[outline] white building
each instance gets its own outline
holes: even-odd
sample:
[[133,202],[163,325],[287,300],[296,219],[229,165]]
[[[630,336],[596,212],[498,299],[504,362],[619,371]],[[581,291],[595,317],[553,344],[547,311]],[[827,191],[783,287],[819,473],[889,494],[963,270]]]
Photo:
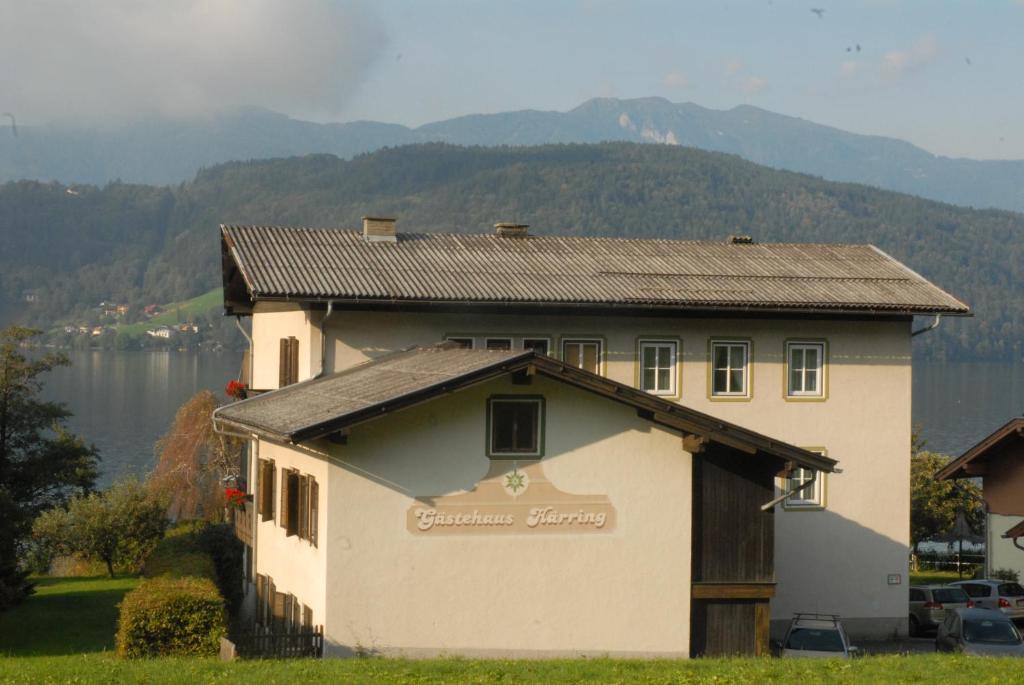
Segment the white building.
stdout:
[[[780,495],[792,491],[775,512],[771,614],[774,628],[797,611],[839,613],[853,635],[878,637],[906,632],[911,416],[911,327],[914,314],[967,315],[969,308],[872,246],[755,244],[747,239],[713,242],[544,237],[529,235],[525,226],[501,224],[493,235],[396,235],[394,221],[367,219],[363,231],[228,226],[222,229],[225,302],[229,314],[253,317],[251,388],[268,390],[338,372],[411,346],[429,346],[446,339],[464,347],[501,353],[529,350],[720,421],[840,462],[841,473],[822,473],[796,459],[775,484]],[[284,550],[263,554],[264,545],[288,536],[271,519],[257,526],[256,574],[274,566],[276,589],[301,597],[300,587],[322,598],[311,619],[333,630],[325,580],[312,562],[299,564]],[[283,434],[268,448],[258,425],[237,422],[262,450],[272,449],[276,460],[322,466],[317,479],[329,478],[331,460]],[[677,506],[650,470],[640,475],[662,506]],[[662,653],[700,652],[677,631],[673,648],[624,649]],[[411,534],[392,519],[365,519],[383,535]],[[606,479],[587,480],[582,470],[565,477],[575,484],[609,493]],[[319,508],[345,499],[320,487]],[[739,528],[732,548],[745,549],[746,528]],[[449,431],[447,414],[439,415],[434,431]],[[629,515],[620,504],[613,500],[620,523]],[[318,548],[320,568],[334,563]],[[407,430],[395,416],[395,439]],[[470,492],[475,483],[461,479],[460,487]],[[398,545],[393,563],[406,559]],[[410,498],[430,493],[414,487]],[[571,641],[555,651],[574,651]],[[682,570],[674,581],[689,584]],[[693,616],[675,616],[688,626]],[[430,650],[436,644],[405,645]],[[634,568],[638,579],[651,571]]]

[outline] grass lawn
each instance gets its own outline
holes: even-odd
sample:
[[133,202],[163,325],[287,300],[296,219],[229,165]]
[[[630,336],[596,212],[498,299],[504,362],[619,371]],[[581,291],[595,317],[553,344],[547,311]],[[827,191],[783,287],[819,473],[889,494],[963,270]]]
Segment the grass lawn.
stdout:
[[126,592],[138,584],[139,579],[134,577],[54,578],[38,578],[35,594],[13,609],[0,613],[0,656],[65,655],[112,650],[118,612],[117,606]]
[[937,655],[863,657],[855,660],[714,659],[685,661],[594,659],[526,661],[438,659],[416,661],[378,658],[329,660],[219,662],[215,659],[160,659],[124,661],[108,654],[92,654],[83,656],[0,659],[0,683],[188,683],[292,683],[333,682],[351,684],[491,684],[536,683],[551,685],[575,683],[658,684],[683,683],[768,683],[808,685],[814,683],[864,684],[969,682],[973,684],[1020,682],[1020,660]]
[[113,326],[118,333],[124,333],[136,336],[143,335],[147,330],[164,325],[173,326],[180,322],[185,322],[191,314],[197,316],[214,308],[220,307],[223,303],[222,289],[218,287],[192,299],[180,302],[162,305],[163,312],[142,322]]
[[[933,571],[928,571],[910,572],[910,584],[914,585],[935,584],[945,584],[956,581],[961,579],[956,571]],[[970,576],[965,574],[963,580],[969,580]]]

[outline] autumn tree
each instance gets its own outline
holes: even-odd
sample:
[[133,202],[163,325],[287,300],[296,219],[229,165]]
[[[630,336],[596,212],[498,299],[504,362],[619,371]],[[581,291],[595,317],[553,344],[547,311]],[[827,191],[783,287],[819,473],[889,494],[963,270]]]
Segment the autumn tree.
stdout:
[[137,569],[163,536],[168,523],[166,515],[166,502],[151,497],[144,487],[135,480],[122,480],[102,492],[72,497],[66,508],[58,507],[44,512],[34,521],[33,535],[37,542],[52,555],[74,555],[105,563],[109,575],[113,578],[115,566]]
[[950,461],[948,456],[922,450],[914,453],[911,460],[911,540],[916,553],[919,542],[938,534],[953,530],[958,511],[963,511],[969,525],[976,528],[982,523],[983,515],[980,490],[977,485],[969,481],[936,480],[935,474]]
[[213,432],[212,413],[220,405],[211,391],[201,391],[186,402],[177,412],[171,429],[157,442],[158,464],[148,483],[149,488],[169,501],[169,514],[174,520],[203,518],[212,521],[222,520],[224,505],[224,491],[222,480],[225,476],[237,475],[240,451],[243,444],[241,440]]
[[0,329],[0,609],[17,602],[32,590],[19,561],[34,518],[42,511],[65,503],[70,496],[89,491],[96,480],[98,452],[67,431],[63,423],[71,415],[62,404],[40,400],[42,387],[41,374],[69,363],[64,355],[50,353],[30,356],[23,351],[41,332],[19,327]]

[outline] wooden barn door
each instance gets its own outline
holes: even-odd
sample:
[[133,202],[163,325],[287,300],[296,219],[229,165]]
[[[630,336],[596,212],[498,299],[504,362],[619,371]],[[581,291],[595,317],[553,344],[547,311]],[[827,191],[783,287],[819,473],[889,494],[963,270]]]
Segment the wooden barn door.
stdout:
[[691,656],[759,655],[768,653],[769,601],[774,594],[774,511],[762,512],[760,506],[774,497],[774,477],[779,468],[779,461],[762,455],[751,455],[732,448],[711,444],[702,453],[694,456],[691,589]]

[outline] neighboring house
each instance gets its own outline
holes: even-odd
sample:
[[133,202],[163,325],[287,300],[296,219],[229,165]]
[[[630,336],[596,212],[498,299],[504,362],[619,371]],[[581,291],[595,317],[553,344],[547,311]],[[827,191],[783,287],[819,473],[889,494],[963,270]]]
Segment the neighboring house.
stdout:
[[155,329],[150,329],[146,331],[147,335],[153,337],[157,337],[165,339],[169,339],[172,332],[170,328],[166,326],[162,326]]
[[979,442],[938,472],[936,478],[942,480],[981,478],[986,512],[985,543],[987,549],[985,575],[996,569],[1013,569],[1024,579],[1024,418],[1014,418]]
[[253,436],[257,510],[254,577],[257,620],[283,630],[314,623],[324,624],[329,654],[381,653],[392,654],[686,656],[708,654],[768,654],[769,601],[774,591],[774,478],[789,467],[832,471],[833,461],[601,377],[535,351],[466,349],[453,342],[391,354],[337,373],[220,408],[215,415],[217,428]]
[[[524,225],[499,224],[492,235],[396,234],[393,220],[366,219],[362,231],[238,226],[222,227],[224,297],[227,314],[252,317],[251,389],[270,390],[343,370],[412,346],[428,346],[445,339],[475,351],[509,352],[534,351],[660,399],[837,460],[843,473],[822,473],[798,461],[775,483],[782,502],[775,513],[773,628],[781,628],[794,611],[839,613],[853,635],[882,637],[906,632],[907,562],[909,547],[909,455],[911,447],[911,344],[913,315],[969,315],[968,307],[872,246],[760,244],[741,238],[720,242],[532,236]],[[260,525],[255,572],[261,574],[272,564],[258,547],[285,534],[269,521]],[[315,464],[327,465],[315,453],[277,446],[311,473]],[[277,589],[299,596],[309,579],[274,576]],[[651,471],[649,486],[664,506],[674,506]],[[613,502],[621,524],[632,515],[633,502]],[[604,481],[573,476],[567,482],[585,482],[607,494],[612,487]],[[365,518],[364,524],[393,531],[394,520]],[[637,570],[637,583],[665,568]],[[258,432],[250,427],[256,449],[265,449]],[[288,558],[281,557],[276,573],[288,573]],[[687,584],[686,575],[673,569],[675,583]],[[516,588],[516,596],[543,588]],[[470,490],[475,481],[467,479],[458,488]],[[448,419],[437,413],[437,431]],[[431,493],[417,486],[411,496]],[[487,573],[472,565],[465,573]],[[424,487],[449,482],[425,480]],[[315,609],[312,620],[326,622]]]

